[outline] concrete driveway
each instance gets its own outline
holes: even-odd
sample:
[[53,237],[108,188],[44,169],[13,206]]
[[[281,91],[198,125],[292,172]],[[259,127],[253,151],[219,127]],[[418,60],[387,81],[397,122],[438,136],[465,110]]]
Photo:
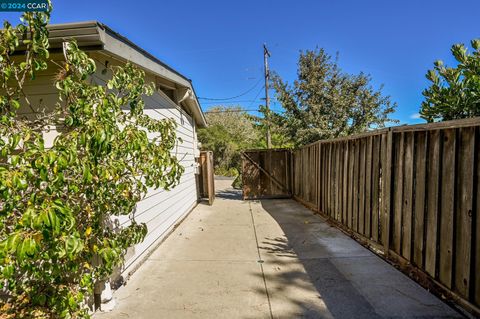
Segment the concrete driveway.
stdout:
[[129,281],[114,294],[118,305],[111,313],[96,313],[95,318],[315,318],[453,318],[462,316],[394,268],[341,232],[330,226],[320,217],[292,200],[241,201],[240,192],[229,187],[230,180],[217,180],[217,199],[212,207],[200,204],[163,244],[155,251]]

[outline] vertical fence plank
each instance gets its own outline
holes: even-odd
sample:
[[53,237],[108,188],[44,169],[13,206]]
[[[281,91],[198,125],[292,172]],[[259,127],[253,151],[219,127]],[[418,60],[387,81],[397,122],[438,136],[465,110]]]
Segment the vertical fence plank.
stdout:
[[325,162],[324,169],[325,173],[324,182],[324,189],[325,187],[324,193],[324,197],[325,205],[324,212],[327,216],[328,214],[329,207],[328,192],[328,188],[329,177],[328,172],[329,174],[328,168],[329,160],[328,153],[330,145],[329,144],[325,144],[324,161]]
[[392,211],[391,207],[392,199],[391,195],[392,189],[392,165],[393,153],[393,132],[389,130],[387,134],[382,134],[382,207],[382,221],[381,219],[382,240],[384,247],[384,254],[388,256],[390,248],[390,243],[391,219]]
[[474,256],[474,265],[473,263],[475,285],[472,290],[473,297],[471,298],[476,305],[480,305],[480,274],[478,270],[480,267],[480,128],[476,126],[475,133],[475,167],[475,175],[474,190],[473,194],[475,195],[474,220],[474,226],[475,228],[473,242],[474,248],[473,252]]
[[338,184],[337,193],[337,221],[341,222],[342,218],[342,206],[343,198],[342,199],[343,192],[343,188],[342,190],[343,184],[342,172],[343,170],[343,156],[342,143],[340,142],[339,141],[337,150],[338,154],[337,171],[337,186]]
[[404,174],[403,185],[402,230],[402,254],[407,260],[411,260],[412,229],[412,213],[413,191],[413,181],[414,165],[413,161],[414,151],[414,132],[405,133],[404,156]]
[[336,201],[337,187],[338,187],[336,177],[337,163],[336,159],[337,149],[337,143],[332,143],[332,153],[331,157],[332,159],[331,166],[332,164],[331,170],[332,168],[331,179],[331,185],[332,191],[331,189],[332,210],[331,216],[334,220],[336,218],[337,210],[337,199]]
[[439,272],[439,279],[446,287],[451,288],[452,284],[453,241],[454,213],[455,187],[455,170],[456,134],[455,129],[448,129],[443,132],[442,166],[441,199],[440,222],[440,239]]
[[418,267],[423,268],[424,263],[423,259],[424,251],[424,245],[425,237],[424,239],[425,217],[425,204],[426,200],[425,191],[427,182],[426,175],[426,163],[427,151],[426,132],[418,132],[415,137],[416,143],[414,159],[415,167],[415,180],[414,223],[414,229],[413,233],[414,243],[413,261]]
[[365,229],[364,233],[367,238],[371,238],[371,218],[372,214],[371,205],[372,180],[372,163],[373,137],[371,136],[367,138],[366,156],[365,163],[366,167],[365,180]]
[[358,233],[358,218],[359,214],[358,210],[359,194],[359,172],[360,152],[359,141],[357,138],[355,141],[354,139],[355,152],[355,156],[353,172],[354,176],[353,185],[354,189],[353,190],[353,221],[352,219],[353,226],[353,230]]
[[437,254],[438,236],[438,220],[439,204],[440,164],[441,157],[440,156],[441,140],[440,142],[441,135],[439,130],[433,130],[428,133],[428,156],[427,179],[430,183],[426,184],[427,190],[427,223],[426,230],[425,253],[425,271],[431,276],[435,278],[437,271],[437,266],[436,268],[438,258]]
[[322,147],[322,154],[323,168],[322,166],[323,174],[322,172],[323,179],[322,183],[323,187],[322,193],[323,209],[324,210],[322,210],[324,214],[327,214],[327,204],[328,206],[327,199],[327,188],[328,190],[327,183],[327,167],[328,163],[327,156],[327,152],[328,144],[323,144]]
[[331,184],[330,200],[331,204],[330,217],[335,218],[336,213],[335,210],[336,209],[335,204],[336,184],[335,175],[336,171],[335,173],[336,168],[335,163],[336,143],[332,143],[331,151],[330,156],[330,170],[331,168],[330,175],[330,186]]
[[316,153],[317,145],[313,144],[311,148],[310,157],[310,162],[308,165],[311,169],[312,178],[310,179],[312,189],[311,192],[311,198],[310,202],[314,208],[315,206],[316,208],[317,198],[317,167],[318,163],[317,156],[317,151]]
[[317,191],[316,196],[317,200],[316,205],[317,203],[317,209],[320,213],[322,211],[321,206],[321,183],[322,173],[321,168],[322,164],[321,157],[321,144],[317,143],[316,153],[317,159],[317,176],[316,185]]
[[329,216],[333,218],[334,218],[335,214],[335,200],[334,202],[335,194],[335,182],[334,178],[335,170],[334,164],[335,158],[335,143],[332,143],[330,149],[329,159],[330,163],[329,165],[330,173],[329,175],[330,181],[329,180],[330,190],[329,198],[330,204],[330,212]]
[[349,156],[349,152],[348,141],[343,143],[345,152],[344,150],[343,167],[343,198],[342,203],[343,201],[342,212],[342,223],[343,225],[347,225],[348,215],[348,170]]
[[337,221],[341,220],[340,216],[341,212],[341,181],[340,174],[341,160],[340,153],[341,147],[341,143],[336,143],[336,157],[335,168],[336,172],[335,177],[336,181],[335,186],[336,184],[335,191],[336,189],[335,196],[335,218]]
[[393,191],[392,193],[394,197],[393,220],[392,227],[393,225],[392,240],[393,248],[396,253],[401,254],[402,219],[403,197],[404,159],[404,132],[394,135],[394,172]]
[[325,186],[324,182],[325,178],[325,159],[324,155],[325,149],[325,144],[319,144],[320,148],[320,159],[321,163],[320,168],[321,172],[320,183],[320,209],[322,213],[325,213],[325,195],[324,197],[325,190]]
[[335,159],[334,153],[335,155],[335,143],[330,143],[329,156],[329,209],[329,215],[330,217],[334,217],[335,213],[334,209],[335,201],[334,203],[335,184],[334,175],[335,169],[334,165]]
[[353,165],[355,156],[355,151],[353,143],[353,141],[348,141],[349,145],[349,152],[348,175],[348,186],[349,184],[348,193],[348,198],[347,217],[348,227],[353,230],[353,205],[354,179],[353,177],[354,173],[353,169],[354,169]]
[[475,143],[475,128],[461,128],[459,131],[459,139],[457,173],[457,187],[456,212],[455,265],[454,288],[463,298],[469,298],[470,278],[472,226],[473,202],[473,195]]
[[372,206],[371,231],[371,237],[375,242],[379,242],[379,197],[380,193],[379,189],[380,181],[380,161],[381,155],[380,151],[381,141],[381,136],[374,136],[373,139],[372,167],[372,201],[371,208]]
[[360,145],[360,149],[359,184],[359,203],[358,232],[363,235],[365,230],[365,180],[366,150],[366,142],[364,138],[359,139]]
[[306,176],[308,181],[307,188],[307,195],[306,193],[308,203],[314,203],[314,192],[315,188],[314,184],[315,178],[314,169],[315,165],[314,160],[314,151],[313,153],[314,146],[312,145],[308,147],[307,168],[307,176]]

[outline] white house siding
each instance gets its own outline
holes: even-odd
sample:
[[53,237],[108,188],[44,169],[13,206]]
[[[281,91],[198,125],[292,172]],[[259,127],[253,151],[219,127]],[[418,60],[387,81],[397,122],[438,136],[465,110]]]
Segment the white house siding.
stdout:
[[[195,153],[198,155],[195,124],[192,118],[183,110],[172,101],[161,91],[157,91],[151,96],[145,98],[146,105],[145,113],[155,119],[172,118],[178,123],[177,135],[181,140],[172,152],[180,159],[185,170],[179,184],[170,191],[151,189],[143,200],[138,203],[135,214],[137,222],[146,224],[148,228],[148,234],[143,242],[131,248],[127,254],[125,264],[120,273],[125,276],[137,267],[150,250],[154,248],[185,215],[196,205],[198,196],[197,192],[195,170]],[[30,97],[30,101],[34,107],[34,112],[23,104],[19,112],[20,116],[33,117],[45,106],[51,111],[58,100],[58,92],[54,85],[54,78],[57,68],[54,64],[46,72],[37,76],[36,80],[27,85],[26,92]],[[105,76],[102,72],[104,61],[108,59],[111,65],[116,64],[112,58],[96,53],[91,53],[97,64],[97,72],[92,79],[96,84],[104,84],[111,75],[109,71]],[[51,145],[56,134],[55,130],[46,135],[46,144]],[[128,216],[122,216],[117,220],[120,225],[125,226],[130,222]],[[154,77],[148,74],[145,80],[154,82]],[[54,56],[61,62],[63,56]]]
[[[191,117],[177,109],[169,99],[157,91],[154,95],[145,99],[146,103],[145,113],[154,118],[174,118],[178,123],[177,134],[182,140],[173,151],[185,169],[179,184],[170,191],[160,190],[149,190],[147,197],[137,205],[137,210],[135,214],[137,222],[142,222],[146,223],[149,231],[147,236],[144,241],[133,248],[128,254],[124,269],[122,273],[126,274],[136,267],[136,266],[150,250],[156,246],[155,243],[160,241],[167,235],[174,225],[186,215],[195,205],[198,197],[196,184],[194,148],[195,142],[194,123]],[[125,225],[130,221],[124,219],[122,224]]]

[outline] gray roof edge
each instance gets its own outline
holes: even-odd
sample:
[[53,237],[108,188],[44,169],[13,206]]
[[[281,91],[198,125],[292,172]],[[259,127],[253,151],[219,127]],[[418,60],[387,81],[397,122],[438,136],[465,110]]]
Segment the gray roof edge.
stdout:
[[[201,127],[206,127],[206,120],[196,94],[191,80],[185,76],[140,47],[127,38],[101,22],[94,20],[89,21],[75,22],[56,24],[52,24],[48,26],[49,30],[66,30],[64,31],[91,27],[97,27],[99,39],[105,45],[106,40],[102,33],[104,32],[113,38],[129,46],[133,49],[138,52],[146,58],[159,65],[184,80],[186,85],[191,89],[195,97],[195,103],[197,106],[199,112],[200,118],[197,119]],[[68,37],[67,33],[64,37]],[[109,49],[103,48],[107,51]],[[114,54],[116,52],[110,52]]]
[[97,21],[97,25],[101,28],[107,33],[118,40],[123,42],[133,48],[140,53],[149,59],[165,68],[166,69],[180,77],[189,83],[190,89],[192,90],[195,97],[195,101],[199,112],[200,117],[199,121],[202,127],[204,127],[207,125],[205,116],[202,110],[193,86],[192,80],[188,78],[176,70],[160,60],[153,55],[146,51],[124,36],[115,31],[111,28],[107,26],[107,25]]
[[81,27],[89,27],[98,26],[99,22],[95,20],[88,20],[86,21],[73,22],[54,24],[50,24],[46,27],[50,30],[73,29]]

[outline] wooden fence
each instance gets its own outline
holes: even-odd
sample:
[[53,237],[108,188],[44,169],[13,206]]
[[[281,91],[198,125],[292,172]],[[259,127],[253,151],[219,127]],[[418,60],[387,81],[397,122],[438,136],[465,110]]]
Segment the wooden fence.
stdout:
[[213,156],[213,151],[201,151],[199,159],[199,173],[198,177],[199,181],[198,186],[199,184],[199,190],[200,198],[204,198],[208,200],[209,205],[213,204],[215,197],[214,175]]
[[427,287],[439,291],[455,301],[474,314],[480,317],[480,118],[423,125],[403,126],[380,130],[350,137],[316,142],[293,152],[292,164],[294,198],[322,214],[360,240],[373,247]]
[[290,198],[292,194],[291,191],[291,151],[284,149],[271,149],[267,150],[250,150],[242,153],[242,169],[243,199],[249,199],[276,198]]

